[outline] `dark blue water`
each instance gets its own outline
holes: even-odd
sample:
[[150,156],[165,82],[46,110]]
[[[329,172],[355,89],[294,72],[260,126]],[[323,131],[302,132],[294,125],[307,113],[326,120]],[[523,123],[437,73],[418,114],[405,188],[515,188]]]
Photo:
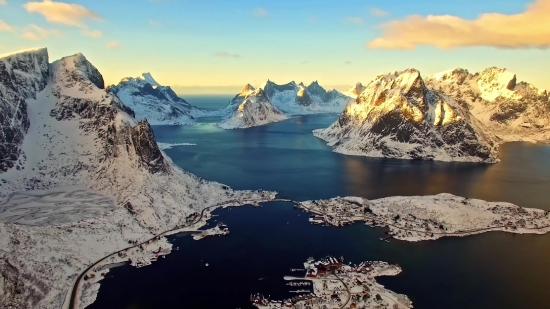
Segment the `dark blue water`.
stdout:
[[[357,224],[342,228],[328,228],[309,225],[306,214],[293,209],[289,203],[273,202],[257,209],[249,206],[214,212],[230,227],[231,235],[195,241],[188,237],[171,237],[171,241],[182,248],[151,266],[138,269],[127,266],[114,269],[103,282],[96,303],[88,308],[249,308],[249,293],[259,292],[282,298],[288,296],[289,287],[284,285],[283,276],[292,274],[288,269],[300,267],[308,256],[343,255],[350,261],[381,260],[401,265],[405,271],[398,276],[378,279],[395,292],[407,294],[417,308],[546,308],[550,302],[550,236],[490,233],[464,238],[450,238],[427,242],[413,243],[394,241],[387,243],[378,240],[384,231]],[[169,126],[153,127],[157,140],[166,143],[189,142],[198,145],[177,147],[165,151],[177,165],[206,179],[219,181],[238,189],[270,189],[296,200],[352,195],[374,198],[395,195],[420,195],[446,192],[469,197],[512,202],[527,207],[550,209],[550,146],[510,142],[501,147],[501,163],[492,165],[393,160],[345,156],[331,152],[325,144],[311,135],[311,129],[325,127],[336,119],[336,115],[318,115],[294,118],[283,122],[245,130],[221,130],[208,123],[216,119],[203,120],[199,125],[181,127]]]

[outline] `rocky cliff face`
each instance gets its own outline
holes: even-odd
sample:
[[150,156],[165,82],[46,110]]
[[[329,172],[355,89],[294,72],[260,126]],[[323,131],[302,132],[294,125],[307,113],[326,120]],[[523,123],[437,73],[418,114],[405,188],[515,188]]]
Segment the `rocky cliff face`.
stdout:
[[[49,70],[48,54],[46,48],[42,49],[32,50],[11,55],[2,56],[0,59],[0,173],[4,172],[16,165],[21,154],[21,146],[30,124],[27,111],[27,105],[25,100],[29,98],[35,98],[37,93],[45,88]],[[17,168],[22,168],[19,164]]]
[[[237,109],[223,119],[223,121],[218,124],[221,128],[228,129],[246,128],[263,125],[269,123],[281,121],[288,118],[283,113],[272,105],[268,98],[266,92],[262,90],[264,89],[250,90],[253,89],[247,86],[244,88],[249,92],[244,97],[238,106]],[[234,100],[239,99],[238,95]]]
[[348,104],[338,120],[330,128],[313,131],[316,136],[325,140],[338,152],[347,154],[408,159],[420,159],[452,161],[497,162],[496,144],[490,135],[485,134],[483,126],[465,109],[441,93],[427,89],[419,71],[412,69],[408,70],[379,76],[369,84],[355,102]]
[[490,67],[478,73],[472,74],[466,70],[459,68],[439,73],[426,79],[427,87],[441,92],[459,102],[461,106],[465,107],[487,127],[504,141],[521,140],[533,140],[550,141],[550,102],[547,90],[539,89],[529,83],[517,81],[516,75],[504,69]]
[[207,111],[197,108],[178,96],[169,86],[161,86],[154,80],[150,73],[144,73],[141,77],[133,78],[125,78],[119,84],[108,87],[107,92],[114,94],[127,106],[135,112],[135,118],[139,120],[147,119],[149,123],[154,125],[165,124],[188,124],[193,123],[195,118],[206,115]]

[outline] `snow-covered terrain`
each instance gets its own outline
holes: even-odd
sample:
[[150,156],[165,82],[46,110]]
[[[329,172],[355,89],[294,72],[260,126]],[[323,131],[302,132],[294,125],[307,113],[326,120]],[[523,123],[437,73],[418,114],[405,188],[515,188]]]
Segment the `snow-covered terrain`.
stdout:
[[490,67],[480,72],[473,74],[464,69],[458,68],[442,72],[425,79],[428,87],[443,93],[452,98],[466,108],[492,132],[504,141],[541,141],[550,142],[550,103],[548,93],[545,89],[539,89],[527,82],[517,82],[516,75],[504,69]]
[[314,135],[326,141],[337,152],[354,155],[408,159],[422,159],[446,161],[482,162],[490,163],[497,162],[497,144],[492,136],[486,132],[484,127],[468,110],[446,95],[426,88],[420,73],[413,68],[404,71],[381,75],[368,84],[359,97],[353,102],[348,104],[338,120],[328,128],[314,131]]
[[211,114],[213,112],[193,106],[180,97],[168,86],[162,86],[156,82],[150,73],[143,73],[141,77],[133,78],[131,77],[123,79],[119,84],[108,87],[107,92],[116,95],[124,104],[132,109],[135,113],[135,118],[138,120],[146,119],[152,125],[172,125],[193,124],[195,118]]
[[[12,308],[61,308],[79,273],[98,259],[128,246],[129,242],[146,240],[161,232],[185,225],[188,217],[210,206],[222,203],[249,200],[268,200],[274,198],[274,192],[235,191],[219,183],[205,181],[180,169],[159,149],[148,122],[134,120],[132,111],[115,96],[105,91],[103,78],[97,69],[80,53],[49,64],[46,48],[1,58],[0,107],[10,115],[21,115],[10,119],[12,125],[1,127],[4,132],[17,131],[21,137],[13,142],[2,140],[2,150],[14,145],[9,155],[13,164],[0,171],[0,204],[12,202],[13,193],[34,190],[44,190],[66,192],[67,186],[79,186],[107,197],[116,204],[97,204],[94,218],[73,216],[75,220],[50,220],[49,225],[41,226],[22,225],[0,220],[0,304]],[[84,211],[70,194],[59,194],[57,203],[73,204],[74,212]],[[97,291],[97,285],[86,284],[91,289],[83,292],[89,304]],[[15,105],[20,112],[13,112]],[[33,191],[28,194],[43,194]],[[29,123],[21,125],[17,121]]]
[[220,122],[218,126],[224,129],[228,129],[247,128],[284,120],[288,118],[286,115],[272,105],[267,97],[265,92],[261,88],[254,90],[248,84],[242,92],[231,101],[231,105],[236,104],[239,102],[237,108]]
[[392,238],[408,241],[432,240],[450,236],[467,236],[492,231],[502,231],[523,234],[547,234],[550,230],[550,212],[538,209],[524,208],[507,202],[489,202],[481,200],[464,198],[445,193],[432,196],[390,197],[373,200],[357,197],[340,197],[327,200],[308,201],[299,203],[298,207],[305,210],[317,214],[309,220],[315,224],[326,224],[340,226],[357,221],[365,221],[367,225],[387,227]]
[[224,108],[220,110],[220,114],[226,117],[236,112],[238,108],[244,101],[247,96],[260,89],[264,91],[267,99],[274,107],[288,116],[324,113],[340,113],[348,103],[354,99],[335,90],[327,91],[315,81],[306,87],[303,83],[297,84],[294,81],[287,84],[281,85],[276,84],[268,80],[268,81],[255,88],[249,84],[245,86],[241,92]]
[[0,172],[5,171],[15,165],[20,155],[20,148],[24,137],[29,127],[29,121],[27,110],[26,99],[31,98],[35,98],[37,92],[41,91],[46,85],[46,81],[48,73],[48,54],[45,48],[44,49],[30,50],[19,53],[4,55],[0,58],[0,160]]
[[341,113],[344,107],[353,99],[335,90],[327,91],[316,82],[312,82],[307,88],[303,83],[297,84],[293,81],[287,84],[281,85],[275,84],[269,80],[260,86],[265,92],[271,103],[276,107],[288,115],[297,115],[323,113]]

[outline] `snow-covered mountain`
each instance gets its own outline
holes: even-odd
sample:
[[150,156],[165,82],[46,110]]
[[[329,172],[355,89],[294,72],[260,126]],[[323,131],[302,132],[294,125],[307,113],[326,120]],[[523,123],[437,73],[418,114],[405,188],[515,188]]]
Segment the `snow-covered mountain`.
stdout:
[[206,115],[207,111],[193,106],[180,97],[168,86],[162,86],[154,79],[150,73],[143,73],[141,77],[133,78],[124,78],[117,86],[113,85],[108,87],[107,91],[117,96],[123,103],[134,111],[137,120],[147,119],[149,123],[153,125],[166,124],[189,124],[193,123],[195,118]]
[[335,90],[327,91],[316,82],[312,82],[307,88],[303,83],[297,84],[293,81],[283,85],[276,84],[268,80],[258,88],[263,89],[272,104],[287,115],[296,115],[322,113],[340,113],[351,100],[353,99]]
[[[235,191],[219,183],[205,181],[180,169],[159,149],[147,120],[136,121],[132,111],[114,95],[105,91],[102,74],[80,53],[49,64],[47,49],[39,49],[0,57],[0,76],[1,144],[3,168],[0,172],[0,217],[10,210],[10,204],[6,204],[16,192],[56,189],[77,185],[109,197],[115,204],[115,208],[93,218],[69,223],[60,223],[41,226],[28,226],[0,220],[0,307],[17,308],[61,308],[79,272],[103,256],[128,246],[128,240],[145,240],[159,232],[183,225],[188,216],[209,206],[232,200],[260,199],[266,194],[253,191]],[[54,215],[55,209],[27,208],[29,218],[44,217],[55,221],[55,216],[76,216],[84,210],[76,208],[64,214]],[[93,301],[98,286],[88,283],[84,286]],[[33,191],[32,199],[44,202],[43,191]]]
[[337,152],[354,155],[411,159],[426,159],[450,161],[497,162],[497,145],[490,134],[485,133],[485,127],[464,108],[452,99],[441,93],[427,89],[418,70],[410,69],[404,71],[381,75],[368,84],[360,96],[353,102],[347,105],[344,111],[336,122],[326,129],[315,130],[314,135],[326,141]]
[[36,93],[44,89],[48,75],[48,55],[45,49],[37,49],[14,54],[2,56],[0,63],[0,164],[0,173],[14,166],[17,162],[21,153],[21,147],[25,135],[30,125],[27,110],[26,98],[27,99],[36,97]]
[[284,120],[288,118],[286,115],[272,105],[267,97],[266,92],[260,88],[256,90],[251,85],[246,85],[239,95],[238,95],[231,101],[230,106],[236,107],[236,109],[221,121],[218,126],[225,129],[247,128]]
[[515,74],[501,68],[491,67],[480,72],[473,74],[464,69],[458,68],[435,74],[425,80],[428,87],[446,94],[470,110],[473,115],[504,141],[529,140],[550,141],[550,103],[547,91],[536,87],[526,82],[518,82]]

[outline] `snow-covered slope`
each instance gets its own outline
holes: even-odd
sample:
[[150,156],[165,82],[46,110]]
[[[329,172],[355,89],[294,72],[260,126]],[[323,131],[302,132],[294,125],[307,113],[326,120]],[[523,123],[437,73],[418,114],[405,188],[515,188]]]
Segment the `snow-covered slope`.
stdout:
[[288,117],[272,105],[267,97],[266,93],[260,87],[258,90],[254,90],[250,85],[247,85],[240,94],[235,97],[231,102],[231,106],[238,104],[235,110],[221,121],[218,126],[225,129],[247,128],[255,126],[258,126],[287,119]]
[[491,67],[473,75],[464,69],[458,68],[436,74],[426,79],[427,86],[443,93],[454,99],[467,109],[487,127],[504,141],[529,140],[550,141],[550,103],[548,94],[546,90],[537,88],[531,84],[524,82],[517,82],[516,75],[504,69]]
[[293,81],[287,84],[281,85],[275,84],[269,80],[260,86],[266,93],[267,97],[274,106],[288,115],[296,115],[322,113],[340,113],[344,108],[352,99],[346,95],[342,94],[335,90],[327,91],[315,81],[306,87],[303,83],[297,84]]
[[20,148],[24,137],[29,127],[29,121],[27,110],[26,99],[31,98],[35,98],[37,92],[43,89],[46,85],[46,81],[48,73],[48,54],[45,48],[8,55],[0,56],[0,173],[16,165],[20,154]]
[[193,123],[195,118],[206,115],[208,111],[193,106],[180,97],[168,86],[162,86],[156,82],[150,73],[143,73],[141,77],[133,78],[131,77],[123,79],[119,84],[108,87],[107,91],[115,95],[127,106],[134,110],[136,119],[141,120],[146,118],[151,125],[167,124],[189,124]]
[[[131,110],[122,104],[117,97],[105,91],[102,75],[81,53],[47,64],[47,51],[43,49],[15,55],[1,60],[2,71],[0,108],[4,111],[21,102],[21,98],[27,98],[26,105],[20,105],[21,115],[27,115],[27,129],[18,129],[21,139],[19,152],[13,152],[18,166],[0,172],[0,211],[9,211],[11,206],[6,203],[15,192],[60,188],[77,185],[107,196],[115,202],[115,209],[83,221],[45,226],[26,226],[0,221],[0,304],[9,308],[60,308],[78,273],[93,262],[107,254],[128,246],[128,240],[144,240],[159,232],[183,225],[190,214],[224,201],[272,198],[274,193],[261,193],[254,191],[235,191],[218,183],[205,181],[180,169],[159,149],[147,120],[136,121]],[[30,210],[29,216],[51,215],[47,212]],[[10,68],[15,68],[21,72],[13,72]]]
[[467,111],[450,98],[438,92],[427,89],[419,71],[412,69],[403,71],[381,75],[367,85],[365,89],[355,102],[348,104],[338,120],[328,128],[314,131],[314,135],[326,141],[337,152],[354,155],[411,159],[426,159],[448,161],[497,162],[497,149],[492,137],[484,132],[485,128]]

